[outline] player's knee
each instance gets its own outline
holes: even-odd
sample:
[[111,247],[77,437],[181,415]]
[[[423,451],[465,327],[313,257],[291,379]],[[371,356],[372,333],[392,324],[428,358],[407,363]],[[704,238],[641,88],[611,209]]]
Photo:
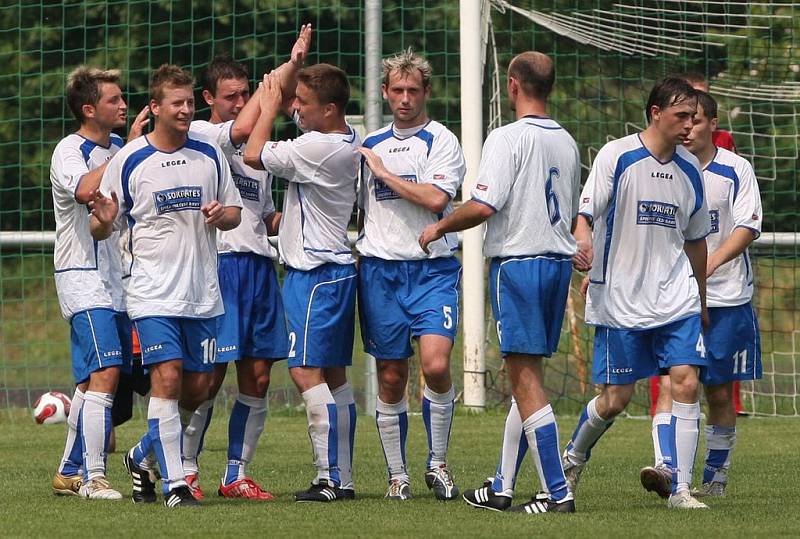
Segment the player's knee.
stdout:
[[90,380],[87,389],[105,393],[115,393],[116,391],[119,379],[119,369],[116,367],[109,367],[107,368],[99,369],[91,374]]
[[445,390],[449,388],[450,380],[449,357],[446,355],[437,355],[424,361],[422,367],[426,382],[430,386],[443,384],[447,386]]
[[724,386],[714,386],[716,387],[706,389],[706,399],[709,407],[717,409],[723,409],[733,406],[733,397],[731,388],[723,385]]
[[596,409],[599,415],[604,419],[612,419],[625,410],[631,399],[632,395],[630,391],[621,391],[605,390],[596,402]]
[[406,382],[406,377],[401,373],[395,370],[385,369],[379,372],[378,380],[381,392],[394,395],[404,393]]

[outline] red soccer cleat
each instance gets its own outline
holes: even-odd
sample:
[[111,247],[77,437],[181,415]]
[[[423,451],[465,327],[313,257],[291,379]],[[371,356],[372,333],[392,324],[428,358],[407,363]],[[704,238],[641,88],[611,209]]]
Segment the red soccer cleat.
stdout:
[[270,501],[275,498],[273,494],[265,490],[256,483],[250,478],[244,478],[227,485],[221,484],[218,490],[218,495],[227,498],[244,498],[265,501]]
[[185,477],[186,482],[192,494],[197,501],[201,501],[204,497],[204,494],[201,487],[200,487],[198,474],[194,473],[195,474],[190,474]]

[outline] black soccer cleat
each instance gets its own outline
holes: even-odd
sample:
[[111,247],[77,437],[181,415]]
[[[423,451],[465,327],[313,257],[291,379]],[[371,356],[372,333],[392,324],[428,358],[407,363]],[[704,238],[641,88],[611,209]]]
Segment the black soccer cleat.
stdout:
[[181,485],[170,490],[168,494],[165,496],[164,505],[169,508],[182,507],[199,507],[200,503],[195,498],[190,489],[187,485]]
[[341,488],[331,485],[325,480],[320,480],[319,484],[312,484],[308,490],[295,492],[295,502],[306,502],[325,503],[349,499],[353,499],[355,495],[353,491],[351,497]]
[[513,506],[506,511],[510,512],[532,514],[555,513],[574,513],[576,510],[574,500],[571,495],[566,499],[559,502],[545,498],[538,494],[528,502],[524,504]]
[[478,489],[465,491],[463,495],[465,502],[474,507],[499,512],[505,511],[511,506],[512,498],[508,496],[499,495],[492,490],[491,486],[484,486]]
[[132,499],[134,503],[156,503],[156,498],[155,484],[151,479],[149,471],[142,468],[136,464],[132,456],[133,448],[123,456],[123,463],[126,470],[131,476],[133,485],[132,494]]

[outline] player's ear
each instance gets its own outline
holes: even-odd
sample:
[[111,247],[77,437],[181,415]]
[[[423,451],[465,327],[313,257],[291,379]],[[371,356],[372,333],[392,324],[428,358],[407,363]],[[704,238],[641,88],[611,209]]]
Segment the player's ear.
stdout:
[[713,131],[717,130],[719,121],[718,118],[714,118],[710,120],[711,131],[712,130]]
[[652,105],[650,109],[650,114],[651,120],[661,119],[660,118],[661,109],[656,105]]
[[90,118],[94,118],[96,110],[94,106],[95,105],[85,104],[81,106],[82,113],[84,118],[88,119]]
[[207,105],[211,106],[213,105],[214,97],[207,89],[202,90],[202,95],[204,100]]
[[381,85],[381,87],[382,95],[383,99],[388,99],[387,85],[385,83]]
[[158,116],[159,112],[159,104],[157,100],[153,99],[151,99],[149,103],[149,107],[150,111],[153,115],[154,116]]

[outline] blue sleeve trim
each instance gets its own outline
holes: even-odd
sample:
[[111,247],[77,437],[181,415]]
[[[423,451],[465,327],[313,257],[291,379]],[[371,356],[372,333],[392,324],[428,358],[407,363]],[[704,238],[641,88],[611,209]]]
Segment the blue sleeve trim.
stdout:
[[478,198],[473,196],[471,200],[481,204],[488,207],[493,210],[494,213],[497,213],[499,210],[489,203]]
[[753,227],[752,227],[745,225],[736,225],[735,224],[734,229],[739,228],[744,228],[749,230],[753,233],[754,237],[754,239],[756,239],[761,236],[761,231]]

